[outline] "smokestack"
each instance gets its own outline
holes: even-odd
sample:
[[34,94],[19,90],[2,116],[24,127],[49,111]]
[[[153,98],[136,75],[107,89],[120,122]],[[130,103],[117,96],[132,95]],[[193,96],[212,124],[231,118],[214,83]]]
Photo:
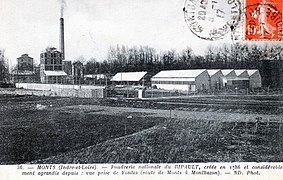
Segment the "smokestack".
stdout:
[[65,56],[64,45],[64,20],[61,16],[60,21],[60,32],[59,37],[60,35],[59,40],[59,49],[63,56],[63,58],[61,59],[65,60]]

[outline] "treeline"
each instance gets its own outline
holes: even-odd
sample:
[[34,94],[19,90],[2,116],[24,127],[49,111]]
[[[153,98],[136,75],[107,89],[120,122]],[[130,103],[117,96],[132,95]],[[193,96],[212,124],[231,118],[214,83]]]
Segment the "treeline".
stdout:
[[110,74],[112,75],[118,72],[143,71],[147,71],[152,74],[154,74],[162,70],[189,69],[224,69],[228,68],[239,69],[260,69],[261,60],[265,59],[280,60],[280,53],[283,49],[280,45],[276,45],[269,47],[267,45],[261,46],[255,44],[251,45],[247,44],[242,44],[228,45],[224,44],[219,47],[208,47],[203,56],[198,55],[194,55],[192,49],[188,47],[180,52],[178,52],[174,49],[160,52],[158,52],[153,48],[147,46],[131,47],[117,45],[116,47],[110,47],[107,57],[103,62],[96,61],[95,59],[91,59],[85,63],[85,74]]

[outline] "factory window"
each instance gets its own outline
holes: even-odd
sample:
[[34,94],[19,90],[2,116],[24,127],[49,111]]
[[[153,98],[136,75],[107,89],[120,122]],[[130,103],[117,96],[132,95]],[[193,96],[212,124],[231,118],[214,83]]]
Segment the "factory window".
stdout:
[[45,69],[46,70],[52,70],[50,66],[46,66]]

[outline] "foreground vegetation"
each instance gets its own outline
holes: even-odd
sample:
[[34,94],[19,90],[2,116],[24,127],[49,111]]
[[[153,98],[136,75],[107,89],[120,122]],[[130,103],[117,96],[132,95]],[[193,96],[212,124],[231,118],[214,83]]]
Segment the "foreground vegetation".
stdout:
[[[96,104],[110,106],[125,106],[139,108],[162,109],[175,108],[190,112],[190,108],[185,108],[186,104],[181,107],[174,105],[175,102],[192,103],[189,99],[180,100],[176,99],[166,101],[174,104],[167,105],[161,104],[156,100],[152,101],[143,101],[105,100],[101,101],[82,99],[21,96],[0,96],[0,153],[0,160],[1,164],[25,163],[29,162],[36,163],[160,163],[203,162],[269,162],[283,162],[283,135],[281,113],[275,115],[280,118],[274,118],[267,121],[259,118],[248,121],[235,122],[225,118],[225,116],[214,116],[222,118],[212,120],[196,119],[190,116],[180,119],[175,116],[163,118],[144,113],[138,113],[134,114],[126,111],[115,115],[106,112],[102,113],[95,112],[104,110],[83,109],[79,106],[72,106],[82,104],[89,105]],[[213,97],[210,101],[221,101],[222,98]],[[61,107],[70,106],[75,107],[68,111]],[[198,98],[199,101],[207,102],[209,98]],[[262,102],[268,105],[269,99],[265,97]],[[39,110],[37,104],[42,104],[45,108]],[[257,99],[253,98],[251,102],[256,103]],[[244,107],[251,110],[250,105]],[[237,97],[230,97],[231,101]],[[279,100],[277,105],[281,106]],[[232,115],[237,116],[237,112]],[[247,101],[243,99],[243,103]]]
[[[74,104],[79,102],[74,100],[64,99],[48,99],[44,97],[42,101],[39,97],[8,97],[9,99],[1,97],[0,114],[1,119],[0,124],[0,164],[6,164],[23,163],[38,159],[46,158],[52,156],[62,153],[83,148],[103,142],[107,140],[123,136],[149,128],[159,123],[164,119],[160,118],[155,118],[133,117],[129,119],[127,114],[118,116],[108,115],[98,115],[88,114],[88,112],[82,112],[78,111],[70,113],[71,112],[61,112],[56,109],[63,104]],[[44,109],[37,109],[38,102],[45,103],[40,107],[47,107]],[[32,101],[20,103],[23,99],[28,99]],[[1,103],[6,99],[6,103]]]
[[178,120],[172,119],[151,128],[131,135],[116,139],[113,139],[85,149],[70,152],[46,159],[33,162],[34,163],[172,163],[205,162],[283,162],[282,137],[282,126],[280,131],[279,123],[262,124],[256,123],[238,123],[213,121]]

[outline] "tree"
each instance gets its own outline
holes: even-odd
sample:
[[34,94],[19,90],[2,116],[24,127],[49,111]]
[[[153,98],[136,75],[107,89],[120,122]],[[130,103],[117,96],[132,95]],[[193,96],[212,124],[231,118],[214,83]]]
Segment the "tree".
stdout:
[[3,49],[1,50],[0,51],[0,83],[4,83],[8,82],[9,78],[9,70],[7,62],[7,60],[4,54],[5,50]]

